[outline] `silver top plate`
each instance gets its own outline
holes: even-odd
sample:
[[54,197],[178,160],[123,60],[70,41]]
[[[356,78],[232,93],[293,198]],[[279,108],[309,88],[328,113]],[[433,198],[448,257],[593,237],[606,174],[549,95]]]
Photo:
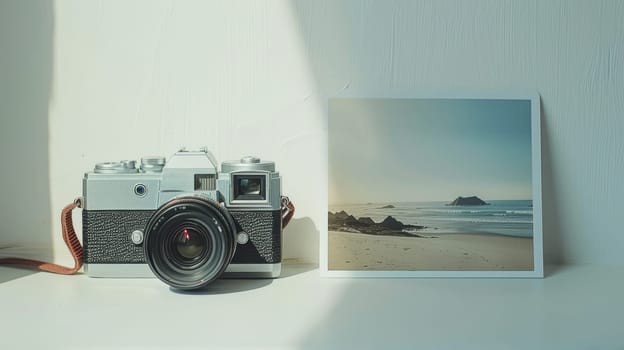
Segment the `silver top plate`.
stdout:
[[247,156],[237,160],[232,160],[223,162],[221,166],[221,171],[224,173],[228,173],[240,171],[260,171],[275,172],[275,163],[271,161],[263,161],[256,157],[251,156]]

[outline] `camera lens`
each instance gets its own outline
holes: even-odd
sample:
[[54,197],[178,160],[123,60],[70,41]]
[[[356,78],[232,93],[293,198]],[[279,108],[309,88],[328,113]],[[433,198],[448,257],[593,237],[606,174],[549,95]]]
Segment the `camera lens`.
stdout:
[[195,230],[191,228],[185,228],[176,235],[175,244],[175,251],[181,260],[189,261],[189,262],[199,258],[204,251],[207,250],[207,243],[203,236]]
[[233,220],[227,211],[211,200],[197,196],[175,197],[166,203],[153,214],[149,221],[146,229],[144,249],[146,260],[151,269],[157,277],[174,288],[185,289],[192,289],[204,287],[222,274],[233,257],[236,246],[236,230]]

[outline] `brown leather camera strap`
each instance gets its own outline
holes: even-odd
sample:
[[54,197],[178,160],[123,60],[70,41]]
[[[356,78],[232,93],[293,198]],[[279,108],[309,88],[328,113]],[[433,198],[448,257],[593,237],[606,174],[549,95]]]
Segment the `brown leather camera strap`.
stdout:
[[282,222],[282,229],[286,227],[292,218],[294,214],[295,210],[294,204],[290,201],[288,197],[282,195],[281,199],[282,203],[281,202]]
[[74,202],[64,207],[61,213],[61,219],[63,239],[70,251],[74,260],[74,267],[72,268],[59,265],[36,260],[17,258],[0,258],[0,264],[7,264],[32,268],[42,271],[68,275],[74,274],[82,267],[83,261],[83,249],[80,242],[77,237],[73,226],[72,211],[77,207],[81,207],[81,199],[76,199]]
[[[72,268],[59,265],[36,260],[10,257],[11,258],[0,258],[0,264],[11,265],[32,268],[43,271],[67,275],[75,274],[82,266],[83,262],[83,248],[77,237],[73,226],[72,213],[73,209],[81,206],[81,199],[79,198],[72,203],[64,207],[61,213],[61,219],[63,239],[67,246],[74,260],[74,267]],[[294,204],[286,197],[282,197],[282,228],[286,227],[294,214],[295,210]]]

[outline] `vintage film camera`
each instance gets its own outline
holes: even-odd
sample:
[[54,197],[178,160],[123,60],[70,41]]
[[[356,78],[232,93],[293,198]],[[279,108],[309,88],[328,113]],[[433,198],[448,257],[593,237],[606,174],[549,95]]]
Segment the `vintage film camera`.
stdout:
[[213,157],[207,149],[188,151],[182,149],[167,161],[162,157],[143,157],[138,168],[135,161],[125,161],[97,164],[93,172],[86,173],[83,180],[83,237],[85,270],[90,277],[157,277],[174,288],[183,289],[201,288],[220,276],[259,278],[276,278],[281,271],[282,222],[285,213],[294,209],[286,197],[281,197],[281,178],[273,162],[250,157],[222,163],[219,173]]

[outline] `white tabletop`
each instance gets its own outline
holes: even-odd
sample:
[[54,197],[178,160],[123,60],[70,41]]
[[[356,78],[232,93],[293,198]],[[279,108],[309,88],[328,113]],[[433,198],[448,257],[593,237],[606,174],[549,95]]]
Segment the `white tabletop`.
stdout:
[[282,278],[274,280],[221,280],[199,293],[176,293],[156,279],[95,279],[84,276],[61,276],[0,267],[0,349],[201,349],[210,348],[325,349],[378,349],[401,348],[456,349],[624,349],[624,267],[576,266],[549,267],[546,279],[352,279],[320,278],[317,268],[305,265],[285,265]]

